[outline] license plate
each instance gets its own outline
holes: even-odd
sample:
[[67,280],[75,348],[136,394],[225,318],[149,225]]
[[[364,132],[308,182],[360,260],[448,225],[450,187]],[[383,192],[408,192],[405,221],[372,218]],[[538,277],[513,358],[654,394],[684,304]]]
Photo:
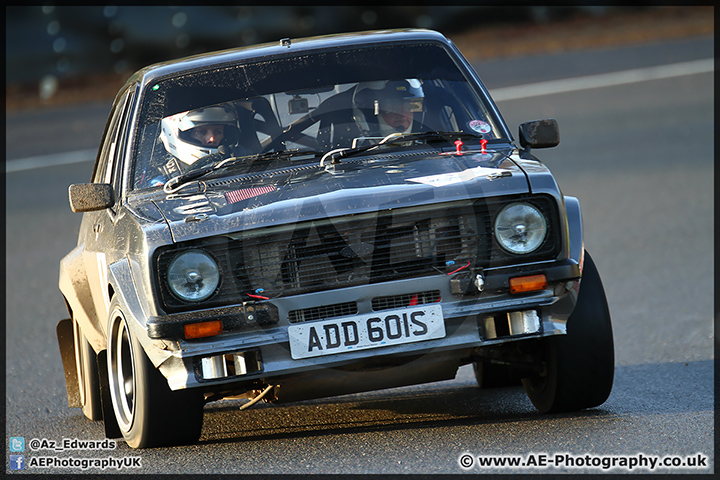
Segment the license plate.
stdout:
[[441,305],[423,305],[423,306],[386,311],[358,316],[300,324],[290,326],[288,331],[292,359],[299,359],[416,342],[442,338],[446,335]]

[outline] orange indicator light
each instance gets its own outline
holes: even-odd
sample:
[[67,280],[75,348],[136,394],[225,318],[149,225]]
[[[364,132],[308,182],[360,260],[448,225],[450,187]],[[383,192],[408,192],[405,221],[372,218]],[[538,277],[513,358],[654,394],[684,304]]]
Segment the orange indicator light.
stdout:
[[522,277],[518,277],[510,279],[510,289],[511,293],[523,293],[543,290],[547,288],[547,280],[545,274],[535,275]]
[[222,325],[222,321],[218,320],[213,321],[184,325],[184,334],[186,339],[192,339],[212,336],[220,334],[223,330]]

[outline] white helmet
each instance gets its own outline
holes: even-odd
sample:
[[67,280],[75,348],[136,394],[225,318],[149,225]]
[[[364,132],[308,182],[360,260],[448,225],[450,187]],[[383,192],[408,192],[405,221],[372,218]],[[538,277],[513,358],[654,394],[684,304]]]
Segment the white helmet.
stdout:
[[358,84],[353,95],[353,115],[356,123],[361,132],[367,136],[386,136],[392,133],[405,133],[411,130],[412,122],[401,127],[389,125],[384,119],[382,113],[396,113],[403,112],[413,114],[423,111],[423,105],[424,95],[420,81],[416,79],[408,79],[404,80],[398,80],[367,82]]
[[238,135],[238,130],[235,111],[231,106],[226,105],[208,107],[180,113],[163,118],[161,122],[161,129],[160,138],[168,152],[184,163],[190,165],[204,156],[217,153],[219,145],[213,146],[204,145],[192,135],[192,130],[197,127],[211,125],[222,125],[224,130],[222,143],[231,145],[237,143]]

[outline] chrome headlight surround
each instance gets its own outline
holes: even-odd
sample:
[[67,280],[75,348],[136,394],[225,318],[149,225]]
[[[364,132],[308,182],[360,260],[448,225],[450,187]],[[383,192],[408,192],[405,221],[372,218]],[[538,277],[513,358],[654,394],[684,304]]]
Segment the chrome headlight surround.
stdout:
[[538,207],[526,202],[514,202],[503,207],[497,215],[494,222],[494,232],[496,241],[503,249],[512,254],[523,255],[532,253],[542,245],[548,233],[548,221]]
[[185,302],[200,302],[206,300],[216,292],[220,282],[220,272],[216,260],[206,251],[199,249],[189,249],[176,254],[167,267],[167,285],[174,296]]

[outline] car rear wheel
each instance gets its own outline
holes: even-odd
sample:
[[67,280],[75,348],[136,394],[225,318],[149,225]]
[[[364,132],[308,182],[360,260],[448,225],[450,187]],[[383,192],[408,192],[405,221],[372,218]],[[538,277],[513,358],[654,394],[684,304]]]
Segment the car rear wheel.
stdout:
[[77,321],[73,318],[73,331],[75,358],[80,402],[84,415],[91,420],[96,421],[102,419],[102,413],[100,391],[98,378],[97,355],[90,345],[80,328]]
[[522,380],[526,392],[532,402],[541,413],[568,412],[598,406],[606,401],[611,391],[614,377],[614,346],[610,314],[600,276],[589,254],[585,251],[585,263],[576,306],[567,323],[567,335],[544,338],[540,344],[546,367],[542,374],[535,374]]
[[201,432],[203,416],[203,397],[201,393],[191,390],[171,391],[164,376],[151,364],[140,343],[127,326],[127,322],[118,306],[117,301],[113,300],[111,307],[110,327],[108,331],[108,376],[113,408],[119,428],[127,444],[134,448],[143,448],[189,444],[198,441]]

